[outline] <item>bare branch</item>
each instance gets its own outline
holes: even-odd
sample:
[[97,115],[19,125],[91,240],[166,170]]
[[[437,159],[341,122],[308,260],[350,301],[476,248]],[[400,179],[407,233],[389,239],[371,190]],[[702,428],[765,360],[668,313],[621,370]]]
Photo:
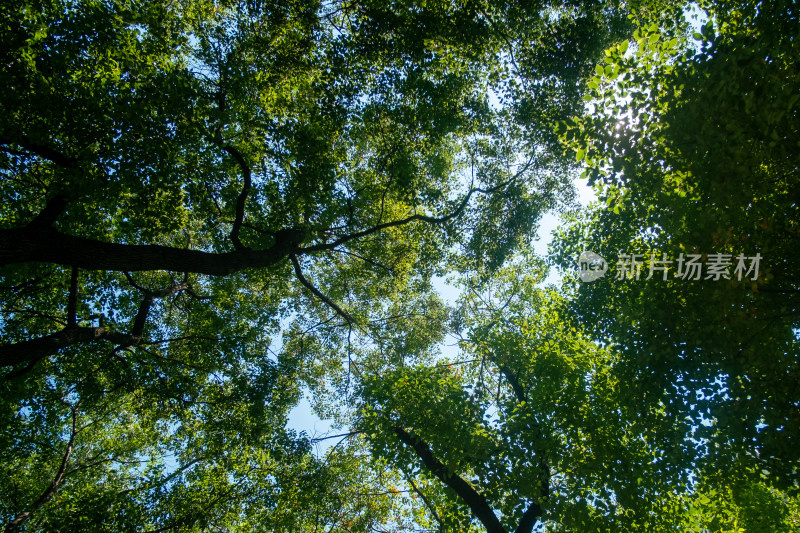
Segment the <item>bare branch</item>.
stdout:
[[322,437],[315,438],[311,439],[310,443],[315,443],[320,442],[326,440],[337,438],[345,438],[357,435],[363,432],[360,431],[353,431],[351,432],[334,435]]

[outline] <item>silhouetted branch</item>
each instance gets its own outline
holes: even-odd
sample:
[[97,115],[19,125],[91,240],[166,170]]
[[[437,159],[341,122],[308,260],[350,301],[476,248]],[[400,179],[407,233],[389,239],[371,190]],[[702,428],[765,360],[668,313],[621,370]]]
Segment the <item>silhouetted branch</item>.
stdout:
[[476,193],[490,194],[507,186],[515,180],[524,169],[513,177],[498,185],[487,189],[479,188],[471,188],[454,211],[446,215],[439,217],[435,217],[417,214],[401,219],[379,224],[364,230],[343,236],[329,243],[314,245],[304,248],[300,248],[300,252],[312,252],[324,250],[331,250],[349,241],[367,236],[386,229],[405,225],[417,221],[425,222],[433,224],[440,224],[448,221],[458,216],[463,212],[472,196]]
[[49,200],[41,212],[29,223],[28,228],[44,228],[52,226],[56,220],[66,208],[69,202],[68,196],[61,194],[56,194]]

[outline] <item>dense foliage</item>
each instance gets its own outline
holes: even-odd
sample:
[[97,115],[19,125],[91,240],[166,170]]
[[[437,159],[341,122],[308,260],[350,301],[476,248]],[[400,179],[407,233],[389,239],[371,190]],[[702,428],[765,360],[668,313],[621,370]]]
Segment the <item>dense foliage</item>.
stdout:
[[[798,12],[790,3],[777,2],[756,6],[721,3],[688,41],[679,39],[652,26],[638,29],[635,44],[611,48],[590,84],[593,112],[563,124],[562,134],[598,191],[600,206],[574,217],[556,239],[553,261],[570,267],[582,250],[590,250],[607,259],[610,268],[605,279],[585,284],[573,282],[571,310],[594,337],[616,346],[631,397],[644,409],[658,403],[672,420],[684,420],[693,445],[695,480],[714,494],[721,511],[708,530],[776,531],[797,528],[796,500],[777,498],[769,519],[760,510],[761,499],[786,491],[796,497],[799,486],[798,419],[798,310],[800,287],[794,266],[798,260],[798,169],[800,165],[800,78],[798,74]],[[690,272],[689,259],[701,265],[702,272]],[[639,271],[630,265],[638,253]]]

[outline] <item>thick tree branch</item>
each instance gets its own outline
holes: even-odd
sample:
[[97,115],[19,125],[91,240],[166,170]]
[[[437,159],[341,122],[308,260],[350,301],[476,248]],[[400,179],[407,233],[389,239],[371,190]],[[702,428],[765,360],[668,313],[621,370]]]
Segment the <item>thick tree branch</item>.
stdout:
[[108,340],[122,347],[132,346],[140,344],[149,311],[156,298],[162,298],[187,289],[189,285],[182,283],[158,291],[148,292],[141,303],[133,322],[130,333],[123,333],[110,330],[102,326],[96,327],[86,327],[68,326],[60,331],[40,338],[10,344],[0,345],[0,367],[13,365],[25,362],[31,363],[24,369],[7,374],[6,380],[29,371],[37,362],[51,355],[68,346],[100,340]]
[[65,234],[53,229],[16,228],[0,230],[0,265],[34,262],[58,264],[90,270],[132,271],[165,271],[186,272],[218,276],[225,276],[245,269],[270,267],[282,261],[299,246],[305,235],[300,229],[286,229],[274,233],[275,242],[272,247],[262,250],[251,250],[245,249],[224,253],[214,253],[155,245],[133,245],[103,242]]
[[28,155],[32,154],[48,160],[64,168],[75,168],[79,162],[77,158],[67,156],[50,147],[33,143],[25,135],[19,135],[14,141],[4,138],[0,138],[0,145],[10,145],[15,144],[25,149],[29,154],[21,154],[16,151],[8,149],[3,149],[4,151],[18,155]]
[[244,157],[238,149],[226,143],[222,148],[235,159],[241,170],[244,182],[242,189],[237,198],[235,216],[230,236],[235,248],[239,250],[245,249],[239,238],[239,234],[243,223],[245,206],[252,183],[252,172],[250,167],[246,162]]
[[166,297],[189,288],[188,283],[180,283],[155,292],[147,292],[145,297],[141,303],[133,324],[130,335],[134,339],[141,339],[146,322],[147,316],[152,305],[155,299]]
[[527,397],[524,389],[517,378],[516,375],[508,366],[500,364],[498,367],[501,372],[508,382],[512,389],[518,402],[527,402]]
[[400,441],[412,448],[420,458],[427,469],[436,477],[455,492],[463,502],[467,504],[476,518],[483,524],[488,533],[507,533],[484,496],[476,491],[472,486],[459,476],[449,472],[446,466],[434,456],[429,446],[417,436],[411,434],[400,427],[393,427],[394,431]]
[[515,533],[531,533],[537,521],[542,517],[543,511],[542,507],[536,502],[532,502],[525,511],[522,518],[519,523]]
[[0,345],[0,367],[14,365],[25,362],[36,362],[68,346],[81,343],[89,342],[103,338],[108,338],[113,335],[123,335],[118,333],[113,333],[102,327],[77,327],[63,329],[55,333],[34,339],[10,344]]
[[[490,189],[471,188],[454,211],[442,217],[434,217],[416,214],[406,218],[376,225],[370,228],[343,236],[329,243],[315,245],[304,248],[300,247],[305,238],[305,232],[299,229],[289,228],[278,231],[273,234],[275,242],[269,249],[253,250],[240,246],[234,252],[215,253],[156,245],[138,245],[111,243],[64,234],[50,227],[43,227],[52,215],[42,216],[41,221],[27,227],[0,230],[0,266],[31,262],[58,264],[89,270],[134,271],[156,271],[160,270],[223,276],[247,269],[270,267],[282,261],[291,254],[300,254],[334,249],[348,241],[361,238],[386,229],[419,221],[435,224],[443,223],[461,214],[474,193],[490,193],[505,187],[517,177],[519,173],[510,179]],[[240,195],[232,235],[235,246],[242,223],[244,207],[249,187],[247,179],[245,187]],[[55,203],[52,212],[45,208],[48,213],[57,211]]]
[[69,202],[69,200],[67,196],[63,194],[55,194],[47,203],[43,210],[29,223],[28,228],[33,229],[51,227],[58,217],[66,208]]

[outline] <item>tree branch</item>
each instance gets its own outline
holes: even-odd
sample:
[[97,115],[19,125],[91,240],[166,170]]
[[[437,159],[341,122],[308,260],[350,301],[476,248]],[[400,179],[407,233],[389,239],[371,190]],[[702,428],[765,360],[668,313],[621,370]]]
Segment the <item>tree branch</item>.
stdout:
[[102,326],[96,327],[86,327],[68,326],[60,331],[40,338],[10,344],[0,345],[0,367],[13,365],[25,362],[30,362],[27,368],[12,372],[4,377],[5,381],[28,372],[39,361],[69,346],[103,339],[111,341],[122,347],[138,345],[141,341],[148,313],[155,299],[165,297],[188,288],[188,284],[182,283],[161,290],[152,292],[146,291],[146,295],[140,305],[134,320],[130,333],[122,333],[109,330]]
[[52,226],[58,217],[66,208],[69,202],[69,200],[67,196],[63,194],[56,194],[49,200],[42,211],[29,223],[28,228],[34,229],[37,228],[46,228]]
[[241,170],[244,181],[244,184],[240,193],[237,198],[235,216],[230,236],[235,248],[235,249],[240,250],[247,248],[240,241],[239,234],[243,223],[245,206],[251,186],[252,180],[252,174],[250,166],[247,164],[244,157],[238,149],[227,143],[221,148],[235,159]]
[[411,475],[404,471],[403,472],[407,480],[414,491],[423,501],[425,505],[428,509],[438,525],[438,533],[443,533],[444,529],[444,524],[435,508],[413,481]]
[[107,338],[113,334],[103,327],[77,327],[63,329],[55,333],[31,340],[8,344],[0,345],[0,367],[15,365],[24,362],[36,362],[70,345],[92,341],[102,338]]
[[515,532],[516,533],[531,533],[538,519],[542,517],[543,511],[542,507],[536,502],[532,502],[525,511]]
[[527,397],[524,389],[515,375],[508,366],[501,364],[497,366],[510,385],[519,403],[527,402]]
[[345,311],[308,281],[303,274],[302,270],[296,256],[293,254],[289,257],[292,262],[297,279],[313,294],[346,320],[348,324],[352,324],[354,320],[350,314]]
[[90,270],[132,271],[168,271],[194,273],[216,276],[223,276],[251,268],[264,268],[276,265],[297,249],[306,235],[300,229],[285,229],[274,233],[275,243],[270,248],[259,250],[244,249],[223,253],[214,253],[157,245],[133,245],[103,242],[65,234],[50,228],[16,228],[0,230],[0,265],[36,262],[58,264]]
[[165,297],[187,289],[189,286],[185,283],[173,285],[159,291],[151,292],[147,291],[145,297],[141,303],[138,311],[130,334],[133,339],[141,339],[146,322],[147,316],[152,305],[155,299]]
[[74,443],[78,432],[77,425],[77,406],[71,406],[72,416],[72,425],[69,440],[58,470],[54,478],[50,484],[31,506],[30,510],[20,513],[5,526],[5,533],[11,533],[17,529],[30,518],[30,514],[52,499],[64,476],[69,460],[74,448]]
[[[440,218],[417,214],[406,218],[376,225],[370,228],[343,236],[329,243],[310,246],[306,248],[300,247],[306,236],[304,230],[288,228],[272,233],[275,242],[270,248],[255,250],[242,247],[231,252],[217,253],[183,249],[159,245],[136,245],[104,242],[65,234],[43,224],[53,216],[36,217],[40,221],[27,227],[0,230],[0,266],[31,262],[38,262],[64,265],[89,270],[132,271],[156,271],[160,270],[223,276],[251,268],[264,268],[276,265],[291,254],[300,254],[334,249],[342,244],[386,229],[420,221],[436,224],[445,222],[459,215],[466,207],[472,195],[476,193],[490,193],[506,186],[516,179],[516,175],[509,180],[489,189],[472,188],[453,212]],[[243,189],[239,197],[242,217],[247,191]],[[237,217],[233,227],[240,228],[243,222]],[[238,230],[231,235],[238,238]]]
[[490,194],[507,186],[515,180],[522,171],[504,182],[488,189],[476,188],[471,188],[454,211],[446,215],[439,217],[435,217],[417,214],[401,219],[378,224],[370,228],[343,236],[329,243],[314,245],[304,248],[300,248],[301,253],[327,250],[331,250],[351,240],[361,238],[388,228],[406,225],[413,222],[418,221],[434,224],[440,224],[448,221],[460,215],[464,210],[473,194],[477,193]]
[[[543,509],[538,501],[533,501],[526,509],[515,533],[530,533],[537,520],[543,516]],[[539,457],[539,467],[541,470],[541,480],[540,497],[544,500],[549,497],[549,488],[551,473],[547,458],[546,450],[540,449],[535,451]],[[525,391],[514,372],[507,365],[498,365],[501,372],[512,388],[519,403],[527,402],[527,397]]]
[[319,437],[310,439],[310,442],[315,444],[322,441],[337,438],[346,438],[363,433],[360,431],[353,431],[351,432],[345,433],[327,436],[323,437]]
[[[504,187],[516,179],[519,174],[491,189],[471,188],[455,210],[448,215],[437,217],[416,214],[406,218],[376,225],[370,228],[343,236],[329,243],[315,245],[304,248],[300,247],[306,236],[304,230],[288,228],[273,233],[275,242],[269,249],[253,250],[241,246],[232,252],[220,253],[198,251],[159,245],[137,245],[103,242],[65,234],[43,225],[52,215],[37,217],[40,221],[27,227],[0,230],[0,266],[31,262],[58,264],[89,270],[134,271],[171,271],[219,276],[225,276],[245,269],[270,267],[282,261],[291,254],[300,254],[334,249],[348,241],[364,237],[383,230],[419,221],[437,224],[445,222],[461,214],[474,193],[491,193]],[[238,239],[238,228],[242,226],[243,211],[249,187],[246,179],[246,185],[239,197],[232,238]]]
[[393,275],[397,274],[396,273],[394,268],[384,265],[378,262],[362,256],[361,255],[347,250],[339,249],[333,249],[334,252],[340,253],[354,257],[363,261],[378,268],[380,268],[388,272]]
[[427,469],[436,477],[455,492],[463,502],[467,504],[476,518],[480,521],[489,533],[507,533],[484,496],[476,491],[472,486],[459,476],[449,472],[446,466],[434,456],[428,444],[417,436],[411,434],[400,427],[393,427],[394,431],[400,441],[412,448],[420,458]]
[[[17,139],[13,141],[5,138],[0,138],[0,145],[8,145],[15,144],[22,147],[29,152],[35,155],[51,161],[64,168],[75,168],[79,160],[76,158],[67,156],[56,150],[47,146],[37,144],[32,142],[25,135],[19,135]],[[29,154],[21,154],[13,150],[5,149],[3,150],[18,155],[31,155]]]

